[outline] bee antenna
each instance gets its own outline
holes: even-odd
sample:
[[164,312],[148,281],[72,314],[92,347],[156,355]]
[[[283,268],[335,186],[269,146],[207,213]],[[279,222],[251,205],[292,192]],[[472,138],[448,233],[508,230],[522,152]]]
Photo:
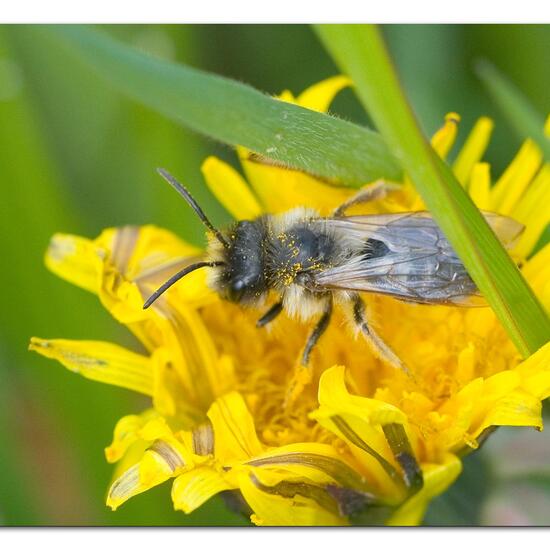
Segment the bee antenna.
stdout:
[[224,264],[224,262],[218,261],[207,262],[203,261],[187,266],[178,272],[169,279],[150,296],[145,302],[142,309],[147,309],[151,305],[167,290],[178,281],[186,275],[198,269],[205,267],[216,267]]
[[198,204],[186,188],[175,179],[172,175],[162,168],[157,168],[157,172],[182,196],[195,212],[207,228],[212,231],[217,239],[225,248],[229,248],[229,243],[223,236],[218,229],[214,227]]

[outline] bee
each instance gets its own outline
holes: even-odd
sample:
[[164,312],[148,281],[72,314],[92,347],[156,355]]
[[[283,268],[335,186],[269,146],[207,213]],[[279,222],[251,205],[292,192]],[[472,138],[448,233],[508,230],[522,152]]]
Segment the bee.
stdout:
[[[210,232],[205,260],[188,266],[174,275],[147,299],[143,307],[148,308],[170,287],[192,271],[207,267],[211,269],[206,283],[224,299],[248,307],[261,307],[272,292],[278,298],[257,321],[257,327],[263,327],[274,320],[282,311],[303,321],[316,318],[316,322],[305,344],[300,360],[302,367],[308,365],[312,351],[329,325],[335,303],[348,308],[354,324],[380,359],[410,374],[406,365],[375,331],[369,322],[361,292],[384,294],[405,302],[467,306],[484,305],[478,289],[443,233],[427,211],[346,216],[346,211],[352,206],[380,198],[393,188],[382,180],[364,188],[333,211],[331,217],[322,217],[312,208],[298,207],[282,214],[261,216],[255,219],[239,221],[223,232],[215,228],[190,194],[176,179],[161,168],[159,173],[188,203]],[[484,216],[504,245],[510,246],[523,230],[523,225],[508,217],[486,212]]]

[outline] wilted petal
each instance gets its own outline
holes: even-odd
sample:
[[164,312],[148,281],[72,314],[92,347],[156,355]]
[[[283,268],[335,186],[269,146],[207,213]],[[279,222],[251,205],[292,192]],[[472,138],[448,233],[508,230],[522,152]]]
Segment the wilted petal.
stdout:
[[249,506],[255,511],[251,518],[256,525],[271,526],[320,526],[343,525],[348,524],[347,520],[339,515],[336,504],[325,489],[305,483],[293,482],[282,482],[274,486],[265,485],[253,474],[248,474],[243,472],[240,477],[239,486],[242,493]]
[[279,476],[283,471],[285,476],[307,479],[313,483],[322,484],[336,484],[364,491],[372,491],[372,486],[356,471],[357,464],[350,465],[344,461],[344,457],[329,445],[317,443],[303,442],[279,447],[264,453],[246,462],[245,465],[253,467],[255,472],[259,469],[274,470]]
[[186,463],[185,456],[190,454],[182,450],[182,446],[171,437],[171,440],[157,439],[147,448],[137,463],[131,466],[114,481],[109,490],[106,504],[114,510],[130,498],[164,482],[170,478],[175,477],[194,465],[191,461]]

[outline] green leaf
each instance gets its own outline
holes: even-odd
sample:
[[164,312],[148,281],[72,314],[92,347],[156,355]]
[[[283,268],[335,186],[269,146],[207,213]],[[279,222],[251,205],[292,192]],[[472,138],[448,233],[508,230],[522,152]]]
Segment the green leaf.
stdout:
[[185,66],[150,57],[114,40],[104,33],[88,27],[71,25],[34,27],[41,36],[36,44],[44,44],[44,37],[54,38],[63,44],[121,92],[194,130],[233,146],[242,145],[253,151],[289,166],[342,183],[357,186],[381,178],[398,180],[402,171],[378,133],[343,120],[274,99],[242,83]]
[[544,117],[539,113],[518,88],[489,62],[483,60],[476,63],[475,69],[477,74],[482,81],[492,98],[507,117],[521,139],[532,138],[541,149],[547,162],[550,162],[550,140],[544,135]]
[[381,133],[400,161],[405,171],[409,174],[427,206],[522,355],[526,358],[550,339],[550,319],[487,223],[446,164],[439,159],[421,132],[402,90],[388,53],[377,28],[371,25],[321,25],[316,27],[317,33],[341,69],[353,79],[359,98],[373,119]]

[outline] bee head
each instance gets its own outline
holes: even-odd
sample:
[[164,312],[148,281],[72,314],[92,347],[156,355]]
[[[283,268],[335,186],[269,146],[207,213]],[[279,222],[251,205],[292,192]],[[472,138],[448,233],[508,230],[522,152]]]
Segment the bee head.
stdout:
[[264,274],[264,259],[263,248],[265,240],[265,224],[261,218],[253,221],[240,221],[228,231],[223,233],[214,227],[187,189],[180,184],[176,179],[163,169],[158,169],[159,174],[182,196],[210,231],[208,250],[209,261],[203,261],[187,266],[169,279],[146,300],[143,307],[148,308],[168,289],[187,274],[197,269],[206,267],[210,268],[208,280],[209,286],[215,290],[224,298],[234,302],[245,303],[257,302],[267,290]]
[[220,246],[218,239],[211,239],[209,247],[209,255],[219,262],[219,267],[211,270],[210,284],[223,298],[233,302],[242,303],[252,303],[258,301],[267,290],[264,272],[264,256],[263,252],[265,229],[261,218],[253,221],[240,221],[229,230],[225,237],[230,246]]

